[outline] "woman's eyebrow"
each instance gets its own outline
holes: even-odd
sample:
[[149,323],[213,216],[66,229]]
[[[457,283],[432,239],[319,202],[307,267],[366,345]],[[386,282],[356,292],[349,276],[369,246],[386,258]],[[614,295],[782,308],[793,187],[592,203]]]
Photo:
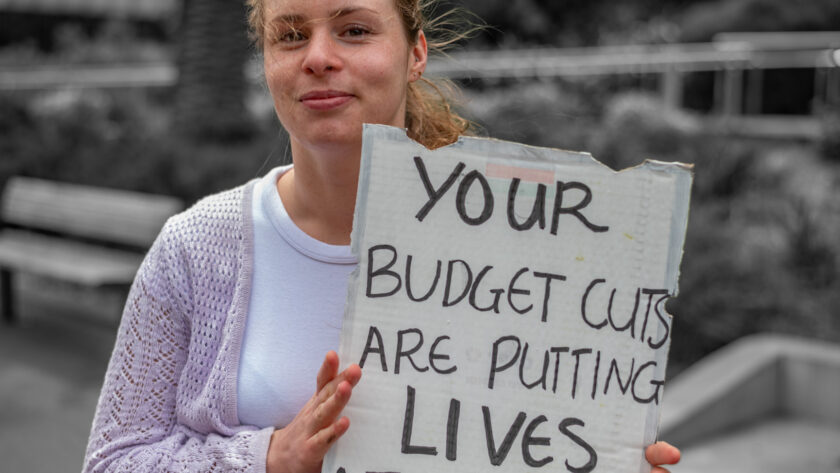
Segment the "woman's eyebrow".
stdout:
[[[332,12],[326,17],[332,19],[349,15],[357,12],[364,11],[372,13],[377,13],[375,10],[365,7],[350,6],[337,9]],[[288,24],[299,24],[306,21],[305,15],[295,14],[281,14],[274,17],[271,22],[273,23]]]
[[298,24],[304,22],[304,16],[297,14],[281,14],[276,16],[271,20],[271,24]]
[[352,14],[361,11],[365,11],[373,13],[378,13],[374,10],[366,7],[355,6],[346,7],[337,9],[330,13],[329,18],[336,18]]

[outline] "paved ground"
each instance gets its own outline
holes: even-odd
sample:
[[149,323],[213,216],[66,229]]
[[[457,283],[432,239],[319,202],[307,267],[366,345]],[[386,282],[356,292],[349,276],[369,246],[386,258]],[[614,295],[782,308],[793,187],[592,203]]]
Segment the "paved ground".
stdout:
[[777,418],[760,422],[719,437],[702,442],[685,449],[682,463],[670,469],[672,473],[703,473],[719,471],[746,473],[784,473],[797,472],[820,473],[840,473],[840,427],[815,420]]
[[20,322],[14,327],[0,325],[0,460],[0,473],[77,472],[81,470],[82,460],[92,418],[116,329],[115,321],[120,311],[119,294],[107,293],[101,294],[48,284],[42,281],[22,280],[19,285],[24,297],[18,299]]
[[[19,301],[21,315],[19,324],[13,327],[0,325],[0,473],[79,472],[102,379],[112,347],[122,300],[121,294],[84,291],[43,281],[23,280],[20,287],[24,296]],[[813,473],[840,473],[840,426],[788,419],[768,419],[757,424],[683,449],[683,463],[671,469],[673,473],[702,473],[721,470],[743,473],[806,471]]]

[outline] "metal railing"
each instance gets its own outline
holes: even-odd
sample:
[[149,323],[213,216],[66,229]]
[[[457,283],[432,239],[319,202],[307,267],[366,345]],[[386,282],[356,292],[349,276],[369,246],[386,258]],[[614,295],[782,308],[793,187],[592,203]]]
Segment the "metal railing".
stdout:
[[[778,33],[728,33],[717,37],[711,43],[700,43],[573,48],[547,48],[519,50],[465,51],[431,60],[427,69],[428,74],[456,79],[521,79],[650,74],[658,75],[659,90],[667,107],[678,108],[682,106],[683,78],[686,73],[709,71],[715,74],[713,115],[717,117],[742,117],[746,94],[749,111],[760,110],[763,82],[763,71],[773,69],[815,69],[814,102],[840,105],[840,32],[812,32]],[[167,62],[135,64],[0,66],[0,90],[36,90],[60,88],[102,88],[169,87],[176,84],[178,75],[175,65]],[[794,130],[816,130],[806,115],[798,117],[798,127],[790,127],[792,133],[811,139],[814,132],[800,133]],[[255,60],[248,65],[246,74],[254,83],[262,81],[261,61]],[[784,130],[783,118],[774,117],[774,126],[765,129]],[[748,129],[757,129],[753,118]]]
[[[829,69],[840,66],[840,32],[811,32],[807,33],[730,33],[720,35],[711,43],[697,43],[570,48],[548,48],[457,52],[448,57],[431,59],[427,73],[457,79],[528,78],[598,75],[737,70],[806,68]],[[173,85],[178,74],[171,63],[149,63],[145,64],[73,65],[53,65],[0,67],[0,89],[21,89],[63,87],[150,87]]]

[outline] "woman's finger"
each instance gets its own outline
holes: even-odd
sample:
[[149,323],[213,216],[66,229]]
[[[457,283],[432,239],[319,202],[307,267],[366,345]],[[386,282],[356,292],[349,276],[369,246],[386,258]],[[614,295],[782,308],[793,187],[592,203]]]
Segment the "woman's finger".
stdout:
[[352,392],[352,387],[349,382],[344,381],[338,385],[335,393],[315,408],[312,418],[312,424],[310,424],[310,432],[318,432],[330,424],[332,424],[339,415],[349,400]]
[[335,441],[348,430],[350,422],[348,417],[342,417],[319,431],[308,440],[308,445],[311,454],[323,459],[323,457]]
[[668,469],[661,467],[656,466],[658,467],[654,467],[651,469],[651,473],[670,473],[670,471]]
[[337,386],[343,381],[347,381],[353,387],[358,383],[361,377],[361,369],[357,364],[353,364],[328,381],[316,394],[316,401],[318,405],[326,401],[334,393]]
[[345,380],[347,380],[351,385],[355,387],[358,383],[361,377],[362,373],[361,369],[358,365],[354,363],[347,367],[341,374]]
[[335,377],[338,370],[339,361],[338,356],[335,351],[330,350],[326,355],[317,375],[316,382],[316,392],[321,391],[326,384]]
[[646,460],[652,465],[657,465],[676,464],[680,459],[680,451],[668,443],[660,441],[648,447],[645,452]]

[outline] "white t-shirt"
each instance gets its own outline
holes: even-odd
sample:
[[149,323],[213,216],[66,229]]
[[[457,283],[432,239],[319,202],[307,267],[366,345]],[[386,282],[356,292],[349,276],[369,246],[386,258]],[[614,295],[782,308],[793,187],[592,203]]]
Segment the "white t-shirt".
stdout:
[[349,277],[357,262],[348,245],[330,245],[312,238],[295,225],[286,212],[276,188],[277,179],[292,166],[274,168],[256,184],[252,206],[254,230],[254,270],[250,300],[242,346],[237,389],[237,406],[240,423],[261,427],[285,427],[315,391],[317,373],[328,350],[337,350]]

